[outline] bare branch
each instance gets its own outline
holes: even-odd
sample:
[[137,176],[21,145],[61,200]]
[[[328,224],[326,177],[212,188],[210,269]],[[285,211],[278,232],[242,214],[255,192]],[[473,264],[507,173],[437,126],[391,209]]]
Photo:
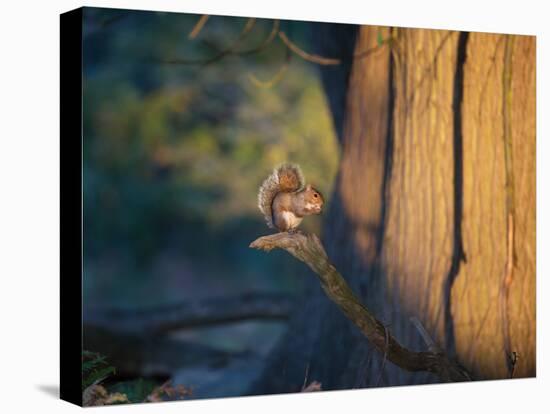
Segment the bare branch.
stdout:
[[[160,63],[179,65],[207,65],[215,62],[229,55],[248,55],[258,53],[271,44],[274,39],[278,36],[288,49],[303,59],[307,61],[321,65],[337,65],[341,63],[341,59],[324,57],[319,55],[306,52],[295,43],[289,39],[285,32],[280,31],[280,21],[274,19],[272,29],[268,35],[258,46],[245,50],[236,50],[239,44],[246,34],[250,32],[255,23],[255,19],[250,18],[236,41],[225,49],[217,51],[215,46],[206,42],[208,46],[215,49],[218,53],[210,58],[201,60],[195,59],[184,59],[178,58],[166,60]],[[256,86],[269,88],[278,82],[286,70],[285,64],[270,81],[260,81],[254,75],[250,75],[250,79]],[[393,36],[382,40],[380,44],[376,46],[355,54],[350,58],[354,59],[361,59],[369,56],[385,45],[392,42]],[[203,15],[196,24],[188,36],[191,39],[196,38],[204,26],[209,17],[208,15]]]
[[116,331],[139,334],[144,333],[152,334],[166,332],[171,330],[257,319],[270,320],[286,320],[289,316],[294,302],[288,295],[261,293],[249,293],[234,297],[216,298],[191,302],[187,302],[154,308],[137,309],[119,308],[92,308],[84,310],[84,323]]
[[244,38],[253,28],[255,24],[256,20],[255,18],[249,18],[246,23],[244,27],[236,40],[227,47],[215,55],[207,59],[186,59],[178,58],[160,61],[160,63],[175,65],[208,65],[218,61],[230,54],[231,54]]
[[83,329],[83,343],[84,349],[92,349],[109,357],[109,362],[116,366],[117,374],[124,376],[171,376],[176,368],[206,362],[225,360],[229,358],[247,355],[245,350],[227,350],[216,348],[215,346],[199,343],[181,338],[174,338],[163,335],[153,335],[149,332],[134,333],[122,332],[116,329],[103,328],[98,326],[84,324]]
[[427,371],[436,374],[442,381],[468,381],[472,378],[460,364],[450,359],[443,353],[425,352],[415,352],[404,347],[392,336],[384,325],[360,302],[342,276],[330,262],[326,253],[318,237],[313,234],[293,233],[280,233],[261,237],[251,243],[249,247],[267,251],[277,248],[284,249],[296,258],[309,266],[318,276],[321,286],[327,295],[340,309],[361,331],[372,345],[381,353],[387,353],[388,360],[407,371]]
[[[273,20],[273,24],[271,29],[269,33],[258,45],[251,48],[242,50],[238,50],[235,48],[227,53],[228,55],[243,56],[252,54],[259,53],[269,46],[272,42],[277,36],[279,30],[280,24],[280,20]],[[223,50],[219,48],[214,42],[204,39],[202,43],[217,54],[221,53]]]

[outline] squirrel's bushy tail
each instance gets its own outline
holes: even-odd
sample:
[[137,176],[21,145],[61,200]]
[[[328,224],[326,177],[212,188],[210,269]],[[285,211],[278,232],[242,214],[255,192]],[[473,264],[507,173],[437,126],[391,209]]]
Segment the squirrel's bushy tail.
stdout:
[[279,192],[294,192],[300,190],[304,185],[304,180],[303,175],[299,166],[295,164],[285,163],[275,168],[269,177],[267,177],[260,187],[258,197],[258,205],[266,220],[268,227],[274,228],[272,213],[272,204],[275,197]]

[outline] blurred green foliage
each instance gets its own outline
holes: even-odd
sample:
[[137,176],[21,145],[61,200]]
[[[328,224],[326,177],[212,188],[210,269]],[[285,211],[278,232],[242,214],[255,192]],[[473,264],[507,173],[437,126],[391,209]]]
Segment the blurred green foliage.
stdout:
[[83,390],[92,385],[100,382],[111,375],[115,375],[115,368],[108,363],[105,356],[90,351],[82,350],[82,390]]
[[[146,298],[151,300],[151,279],[163,284],[157,270],[152,269],[159,256],[165,253],[188,258],[191,273],[210,273],[219,278],[235,275],[231,283],[246,283],[246,274],[271,277],[282,269],[272,269],[273,258],[259,259],[248,251],[248,242],[267,231],[256,205],[257,187],[277,163],[291,160],[301,165],[308,180],[329,196],[338,160],[338,150],[329,112],[315,66],[295,58],[281,80],[271,88],[260,88],[250,81],[251,75],[267,80],[277,72],[284,59],[284,47],[276,41],[263,51],[249,55],[229,56],[207,65],[170,64],[165,61],[176,58],[206,59],[236,40],[247,19],[223,17],[211,17],[197,38],[191,41],[187,36],[199,15],[95,9],[86,9],[84,23],[84,218],[85,298],[119,300],[121,286],[128,295],[134,285],[141,285]],[[236,50],[245,50],[261,43],[271,29],[272,21],[257,20],[253,29],[240,41]],[[307,42],[307,23],[283,22],[286,31],[298,42]],[[319,218],[304,221],[311,230],[319,231]]]

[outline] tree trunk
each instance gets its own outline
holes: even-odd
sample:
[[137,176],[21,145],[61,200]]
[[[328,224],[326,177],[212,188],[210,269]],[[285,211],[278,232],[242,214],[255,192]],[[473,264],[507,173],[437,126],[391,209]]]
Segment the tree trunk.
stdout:
[[[425,344],[409,318],[417,317],[437,343],[480,379],[535,376],[535,46],[535,37],[414,29],[393,29],[361,25],[355,41],[355,52],[347,85],[325,85],[332,109],[342,94],[347,98],[339,129],[343,156],[322,238],[330,259],[351,287],[402,344],[413,350],[425,350]],[[428,373],[409,373],[388,362],[326,298],[317,286],[312,288],[301,312],[293,318],[289,332],[274,354],[262,380],[255,387],[260,392],[296,392],[305,379],[321,382],[323,389],[335,389],[435,382],[436,378]]]

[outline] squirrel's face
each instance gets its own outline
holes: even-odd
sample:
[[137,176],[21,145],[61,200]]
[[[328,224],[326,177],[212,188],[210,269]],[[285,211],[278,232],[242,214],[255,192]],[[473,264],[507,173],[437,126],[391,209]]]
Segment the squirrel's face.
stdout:
[[313,214],[319,214],[322,212],[322,208],[324,203],[324,199],[321,193],[310,185],[307,185],[304,193],[305,209],[308,213]]

